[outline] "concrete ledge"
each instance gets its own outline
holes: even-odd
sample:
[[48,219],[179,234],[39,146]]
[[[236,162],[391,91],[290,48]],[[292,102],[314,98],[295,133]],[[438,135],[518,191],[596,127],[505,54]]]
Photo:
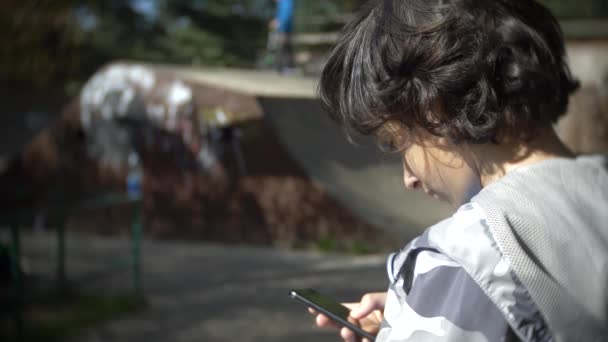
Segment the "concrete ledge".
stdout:
[[185,79],[196,82],[199,82],[255,96],[289,98],[307,98],[311,99],[316,97],[316,91],[318,80],[312,77],[305,77],[293,75],[285,76],[273,72],[252,70],[198,67],[194,68],[165,65],[154,65],[154,67],[174,72]]

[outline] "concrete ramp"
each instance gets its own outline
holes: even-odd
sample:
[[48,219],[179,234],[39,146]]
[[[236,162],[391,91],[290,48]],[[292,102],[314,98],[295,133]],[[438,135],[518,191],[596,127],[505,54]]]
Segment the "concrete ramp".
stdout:
[[330,194],[360,217],[377,226],[402,236],[406,239],[413,237],[425,228],[450,214],[449,207],[419,193],[407,192],[403,186],[400,160],[380,153],[371,139],[362,137],[355,145],[348,143],[343,133],[324,113],[316,96],[317,80],[313,78],[286,76],[265,72],[229,69],[188,69],[165,66],[186,79],[236,91],[255,96],[262,107],[265,117],[293,158],[311,178],[324,186]]
[[380,153],[370,138],[358,138],[355,145],[348,143],[343,134],[322,110],[318,102],[312,99],[270,98],[265,97],[260,99],[267,118],[282,142],[292,156],[311,178],[319,182],[337,199],[355,213],[375,225],[407,238],[413,237],[430,225],[450,215],[448,207],[418,192],[410,192],[405,190],[402,179],[401,162],[397,157]]

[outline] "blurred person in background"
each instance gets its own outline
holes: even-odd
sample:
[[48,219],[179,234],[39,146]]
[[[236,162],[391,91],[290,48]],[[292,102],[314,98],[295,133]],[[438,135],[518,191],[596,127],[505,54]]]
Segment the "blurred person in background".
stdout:
[[294,72],[295,63],[294,62],[292,37],[294,25],[294,0],[273,0],[276,4],[276,13],[274,18],[269,24],[271,45],[276,52],[274,67],[278,72],[285,74],[290,74]]
[[[437,199],[449,202],[455,209],[453,216],[432,226],[387,260],[389,290],[365,294],[359,302],[348,304],[352,321],[377,336],[376,341],[605,341],[608,337],[608,162],[606,156],[575,156],[559,139],[552,126],[568,107],[569,97],[579,86],[567,66],[563,37],[558,22],[548,10],[534,0],[387,0],[371,2],[344,30],[323,71],[319,87],[321,99],[334,120],[349,129],[374,136],[402,158],[404,185],[411,190],[420,190]],[[316,314],[316,324],[322,327],[336,327],[325,315]],[[351,330],[343,327],[339,332],[345,341],[359,340]]]

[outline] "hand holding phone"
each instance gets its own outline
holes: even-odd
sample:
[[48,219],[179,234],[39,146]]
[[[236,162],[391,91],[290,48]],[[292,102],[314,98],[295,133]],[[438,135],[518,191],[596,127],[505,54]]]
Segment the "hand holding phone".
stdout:
[[351,330],[360,337],[369,339],[371,341],[375,341],[375,336],[365,331],[348,320],[350,310],[346,307],[333,299],[323,295],[316,291],[311,289],[295,289],[290,291],[290,297],[303,303],[318,312],[326,316],[341,326],[346,327]]

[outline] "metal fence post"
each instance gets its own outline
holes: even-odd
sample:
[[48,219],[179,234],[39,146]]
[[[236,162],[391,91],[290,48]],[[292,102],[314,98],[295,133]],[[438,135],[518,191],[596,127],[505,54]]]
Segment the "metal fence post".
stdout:
[[142,290],[141,277],[141,246],[142,224],[142,206],[141,199],[138,199],[134,206],[134,211],[131,226],[131,233],[132,237],[131,246],[132,250],[131,261],[133,274],[134,288],[135,293],[139,296],[143,296]]
[[60,291],[65,290],[66,286],[66,270],[65,265],[66,255],[65,250],[66,246],[65,241],[65,228],[64,224],[65,220],[64,221],[63,216],[58,223],[57,232],[57,242],[58,246],[57,251],[57,263],[56,276],[57,286]]
[[13,315],[15,329],[15,333],[17,341],[21,341],[23,336],[23,281],[20,267],[21,249],[19,230],[16,222],[12,222],[10,226],[12,243],[10,248],[11,268],[13,283],[14,317]]

